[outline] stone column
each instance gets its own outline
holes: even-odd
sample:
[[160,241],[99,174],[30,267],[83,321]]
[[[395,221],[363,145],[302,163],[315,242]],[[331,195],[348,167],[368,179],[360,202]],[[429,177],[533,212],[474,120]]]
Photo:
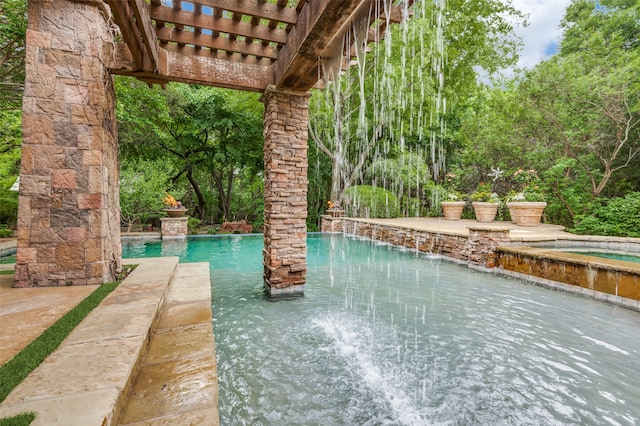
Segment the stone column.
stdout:
[[164,218],[160,218],[161,224],[161,240],[181,239],[185,240],[188,232],[188,217],[166,217]]
[[26,48],[26,77],[23,104],[23,135],[19,206],[17,258],[15,273],[15,287],[100,284],[114,279],[121,266],[118,179],[119,167],[115,112],[115,96],[113,80],[105,66],[112,44],[112,37],[105,19],[108,15],[101,0],[29,0]]
[[307,128],[309,92],[285,92],[269,86],[262,99],[265,105],[264,122],[264,163],[265,167],[264,210],[264,275],[265,287],[271,295],[303,293],[306,279],[306,229],[307,207],[308,132]]

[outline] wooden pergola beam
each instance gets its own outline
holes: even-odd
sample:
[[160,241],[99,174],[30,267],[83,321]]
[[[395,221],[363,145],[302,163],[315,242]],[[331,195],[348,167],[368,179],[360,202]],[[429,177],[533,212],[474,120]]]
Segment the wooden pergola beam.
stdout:
[[278,59],[274,66],[274,79],[277,87],[300,90],[309,90],[318,81],[318,60],[335,39],[343,35],[353,14],[361,15],[371,10],[373,0],[318,0],[307,2],[300,12],[298,21],[291,31],[285,45],[280,52]]
[[213,37],[209,35],[201,33],[197,33],[184,30],[179,32],[175,31],[170,27],[163,27],[156,31],[159,40],[197,46],[206,47],[215,50],[221,50],[229,52],[236,52],[245,55],[251,55],[273,59],[277,58],[277,50],[269,45],[265,46],[259,43],[253,43],[238,41],[234,42],[227,38],[221,37]]
[[138,68],[131,51],[126,43],[116,43],[114,54],[110,59],[109,68],[112,74],[132,76],[144,81],[159,84],[172,81],[242,90],[261,92],[273,84],[271,66],[262,64],[258,61],[254,64],[231,61],[222,58],[198,54],[195,48],[188,46],[178,48],[176,44],[170,49],[159,48],[159,73],[147,71],[142,71]]
[[272,20],[282,22],[288,24],[295,24],[297,20],[297,13],[295,9],[277,5],[272,3],[262,2],[257,2],[254,0],[193,0],[193,3],[218,9],[262,19]]
[[215,33],[224,33],[281,43],[286,42],[287,36],[286,31],[281,29],[272,29],[262,26],[253,26],[249,23],[243,22],[237,22],[230,19],[221,18],[217,18],[213,15],[202,14],[198,15],[182,10],[178,11],[164,6],[158,6],[151,4],[151,19],[167,23],[170,22],[182,26],[190,26],[210,30]]
[[139,69],[151,72],[156,71],[158,64],[158,50],[155,34],[151,25],[146,3],[142,0],[130,0],[126,1],[116,0],[105,0],[111,8],[114,18],[120,29],[123,38],[129,47],[134,56],[137,65]]
[[143,0],[128,0],[136,19],[137,26],[141,34],[143,44],[144,44],[147,55],[146,56],[151,62],[151,68],[156,71],[158,64],[158,51],[157,38],[154,30],[152,26],[148,9],[146,2]]

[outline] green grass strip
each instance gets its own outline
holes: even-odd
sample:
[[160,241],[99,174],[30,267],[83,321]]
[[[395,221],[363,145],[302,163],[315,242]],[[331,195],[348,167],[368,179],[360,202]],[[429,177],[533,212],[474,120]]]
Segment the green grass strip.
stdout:
[[0,426],[26,426],[30,424],[36,417],[36,413],[32,412],[22,413],[15,416],[0,419]]
[[119,282],[103,284],[99,287],[76,306],[29,344],[20,352],[0,367],[0,403],[4,400],[14,388],[24,380],[28,374],[36,368],[50,353],[54,351],[79,323],[110,293],[116,288]]
[[14,271],[12,270],[0,270],[0,275],[13,275],[14,273]]

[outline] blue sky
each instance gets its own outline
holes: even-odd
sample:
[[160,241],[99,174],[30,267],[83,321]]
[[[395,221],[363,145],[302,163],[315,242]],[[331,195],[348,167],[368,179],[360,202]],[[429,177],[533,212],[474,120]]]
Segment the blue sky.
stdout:
[[562,33],[559,25],[566,8],[571,2],[571,0],[513,0],[514,7],[528,14],[529,27],[516,29],[516,33],[523,39],[524,46],[521,52],[518,67],[531,68],[543,59],[547,58],[556,52]]
[[[514,6],[528,15],[529,27],[516,29],[516,33],[523,39],[524,47],[520,53],[519,68],[531,68],[543,59],[547,58],[556,52],[562,33],[559,27],[559,23],[563,16],[566,8],[572,0],[511,0]],[[203,13],[211,14],[211,7],[203,7]],[[184,3],[185,10],[192,10],[193,6]],[[170,6],[173,0],[163,0],[164,3]],[[211,31],[205,31],[206,35]]]

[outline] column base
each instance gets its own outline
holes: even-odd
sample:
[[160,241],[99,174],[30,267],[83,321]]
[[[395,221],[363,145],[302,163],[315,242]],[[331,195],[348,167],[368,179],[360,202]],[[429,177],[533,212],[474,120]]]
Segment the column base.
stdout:
[[304,296],[305,284],[302,284],[279,288],[270,286],[266,281],[264,285],[265,290],[270,297],[279,297],[300,296]]

